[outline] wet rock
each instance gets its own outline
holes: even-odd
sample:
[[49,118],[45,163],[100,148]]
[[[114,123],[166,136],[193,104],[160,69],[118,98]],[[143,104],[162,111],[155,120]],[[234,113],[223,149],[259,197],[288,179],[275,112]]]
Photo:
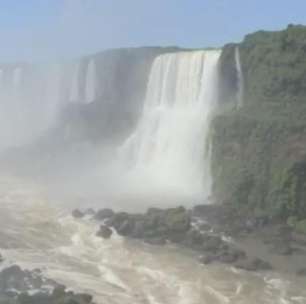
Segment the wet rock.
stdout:
[[89,208],[85,210],[85,214],[90,216],[94,216],[95,214],[95,210],[91,208]]
[[200,258],[200,262],[204,264],[209,264],[213,262],[220,262],[226,264],[231,264],[236,262],[241,259],[244,259],[246,256],[245,252],[239,249],[233,247],[225,246],[224,247],[214,253],[209,253],[209,252],[205,254]]
[[200,223],[198,227],[200,231],[204,231],[206,232],[211,230],[212,228],[210,224],[206,223]]
[[273,245],[271,251],[276,254],[281,255],[292,255],[294,251],[294,249],[288,243],[284,242],[278,242],[274,244]]
[[155,237],[157,238],[149,238],[144,240],[146,244],[161,246],[166,244],[166,240],[164,238],[160,237]]
[[78,209],[76,209],[72,211],[72,216],[75,218],[79,219],[84,217],[86,215]]
[[302,277],[306,277],[306,268],[303,268],[299,269],[296,273],[297,275]]
[[154,208],[149,209],[145,214],[129,214],[122,212],[114,214],[107,222],[107,225],[114,227],[120,235],[144,239],[167,239],[176,243],[183,241],[187,232],[191,226],[191,218],[187,210],[181,206],[177,208],[165,209],[165,210]]
[[258,271],[263,270],[261,271],[271,270],[273,269],[270,263],[258,258],[253,258],[255,259],[246,259],[242,260],[235,264],[235,265],[237,268],[249,271]]
[[38,290],[42,290],[50,286],[54,287],[58,285],[57,283],[51,280],[44,279],[38,271],[34,271],[22,270],[18,265],[14,265],[4,269],[0,273],[0,293],[6,293],[9,291],[14,290],[17,292],[26,292],[34,289]]
[[105,239],[109,239],[112,235],[113,231],[107,226],[105,225],[101,225],[99,231],[95,234],[99,237],[101,237]]
[[203,238],[202,250],[204,251],[211,252],[215,253],[222,248],[224,248],[226,245],[224,241],[222,241],[221,237],[217,236],[208,235],[204,235]]
[[89,304],[93,303],[92,300],[92,296],[87,294],[76,294],[72,292],[69,291],[69,292],[65,290],[65,287],[63,287],[59,289],[54,289],[53,293],[51,294],[43,293],[39,293],[32,295],[26,294],[26,293],[19,295],[14,303],[19,304],[60,304],[58,303],[65,304]]
[[217,260],[223,263],[230,264],[236,262],[241,259],[244,259],[246,256],[245,252],[239,249],[233,248],[235,247],[229,247],[224,250],[222,250],[218,253],[218,257]]
[[94,215],[94,219],[101,221],[107,219],[109,219],[115,215],[113,214],[115,214],[113,210],[108,208],[106,208],[104,209],[98,210],[96,214]]
[[214,255],[209,254],[207,255],[201,256],[199,260],[200,263],[206,265],[210,264],[216,261],[216,256]]
[[201,250],[204,240],[205,237],[204,236],[200,231],[195,229],[190,229],[186,234],[184,244],[185,246],[195,250]]

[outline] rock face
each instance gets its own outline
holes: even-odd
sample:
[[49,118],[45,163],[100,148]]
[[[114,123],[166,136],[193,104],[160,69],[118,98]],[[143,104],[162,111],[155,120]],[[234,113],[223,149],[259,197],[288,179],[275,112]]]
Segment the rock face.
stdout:
[[237,79],[235,75],[235,48],[239,46],[244,83],[244,104],[240,109],[233,108],[229,109],[222,105],[232,101],[231,94],[223,94],[220,113],[214,119],[212,123],[212,169],[214,180],[214,194],[218,202],[227,203],[240,209],[250,210],[253,215],[282,218],[285,222],[288,218],[295,219],[290,222],[301,232],[306,231],[306,226],[303,221],[306,217],[306,205],[304,200],[306,193],[306,137],[305,133],[306,125],[306,67],[304,63],[306,56],[306,27],[300,26],[289,26],[286,30],[278,32],[267,32],[261,31],[247,36],[240,45],[227,45],[222,55],[220,68],[223,73],[223,82],[226,90],[235,91]]

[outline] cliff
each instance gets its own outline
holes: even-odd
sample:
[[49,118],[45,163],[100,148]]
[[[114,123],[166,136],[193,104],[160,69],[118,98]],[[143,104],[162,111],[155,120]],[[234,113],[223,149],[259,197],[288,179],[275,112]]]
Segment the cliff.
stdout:
[[[286,30],[275,32],[266,32],[262,31],[246,36],[243,42],[238,45],[232,44],[225,46],[220,64],[221,76],[221,112],[214,119],[212,125],[212,163],[214,179],[214,191],[216,198],[219,202],[228,203],[256,214],[266,214],[287,220],[306,232],[306,226],[303,221],[306,217],[306,81],[306,27],[289,25]],[[233,103],[237,86],[237,76],[235,65],[235,48],[239,46],[244,83],[243,107],[225,106]]]

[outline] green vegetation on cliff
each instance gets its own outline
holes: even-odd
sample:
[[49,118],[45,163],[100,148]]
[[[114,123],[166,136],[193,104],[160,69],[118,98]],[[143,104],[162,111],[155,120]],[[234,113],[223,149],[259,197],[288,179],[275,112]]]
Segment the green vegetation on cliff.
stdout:
[[[303,221],[306,217],[306,27],[300,26],[289,26],[286,30],[278,32],[259,32],[246,36],[245,40],[239,45],[244,81],[244,106],[239,109],[226,110],[215,117],[212,126],[212,135],[213,145],[212,162],[214,178],[214,192],[219,201],[230,203],[256,213],[281,216],[285,219],[292,217],[296,217],[296,224],[302,232]],[[222,103],[233,102],[237,81],[234,52],[237,45],[226,45],[220,62],[222,91],[221,98]]]

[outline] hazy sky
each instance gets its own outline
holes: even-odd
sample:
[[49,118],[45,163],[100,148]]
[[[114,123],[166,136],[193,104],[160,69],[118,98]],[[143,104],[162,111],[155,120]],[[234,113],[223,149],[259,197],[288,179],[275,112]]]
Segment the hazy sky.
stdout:
[[306,0],[0,0],[0,61],[44,59],[72,56],[93,52],[107,48],[131,46],[156,45],[176,45],[188,47],[220,46],[227,42],[241,40],[245,34],[259,29],[267,29],[271,30],[283,28],[289,23],[299,23],[306,24]]

